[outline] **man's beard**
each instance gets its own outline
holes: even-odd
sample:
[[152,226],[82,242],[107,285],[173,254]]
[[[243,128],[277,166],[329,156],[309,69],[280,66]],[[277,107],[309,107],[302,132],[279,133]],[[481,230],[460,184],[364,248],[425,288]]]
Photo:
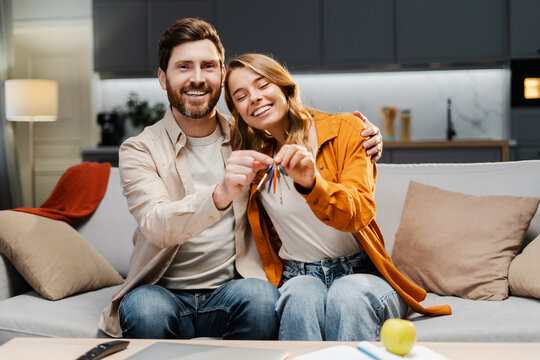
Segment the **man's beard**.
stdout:
[[[173,108],[175,108],[183,115],[190,118],[197,119],[203,118],[212,112],[219,100],[220,96],[221,88],[214,89],[204,86],[195,87],[197,86],[184,87],[176,91],[172,88],[166,79],[167,95],[170,103]],[[182,97],[182,93],[190,90],[201,91],[209,91],[210,96],[205,105],[204,101],[197,105],[193,105],[186,101]]]

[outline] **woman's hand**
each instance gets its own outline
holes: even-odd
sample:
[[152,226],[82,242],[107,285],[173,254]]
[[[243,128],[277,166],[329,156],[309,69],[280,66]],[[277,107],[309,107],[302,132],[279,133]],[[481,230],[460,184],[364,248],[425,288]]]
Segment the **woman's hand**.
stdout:
[[315,182],[316,168],[315,160],[312,153],[305,147],[301,145],[291,144],[284,144],[281,148],[277,155],[273,158],[276,164],[281,164],[285,169],[294,182],[306,189],[311,190],[314,186]]

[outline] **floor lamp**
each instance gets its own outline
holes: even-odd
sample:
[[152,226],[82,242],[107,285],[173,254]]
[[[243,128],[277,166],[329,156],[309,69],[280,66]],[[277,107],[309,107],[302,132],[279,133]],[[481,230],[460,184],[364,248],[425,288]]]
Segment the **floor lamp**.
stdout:
[[34,123],[39,122],[56,121],[58,113],[58,85],[57,81],[37,79],[16,79],[16,80],[5,80],[5,97],[6,119],[12,121],[16,121],[29,122],[29,150],[31,173],[32,206],[36,206],[35,171],[34,130]]

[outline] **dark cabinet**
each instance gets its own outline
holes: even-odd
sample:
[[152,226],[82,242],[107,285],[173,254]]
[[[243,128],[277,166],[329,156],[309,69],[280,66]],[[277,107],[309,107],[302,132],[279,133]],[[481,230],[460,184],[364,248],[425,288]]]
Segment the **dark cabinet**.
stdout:
[[511,113],[511,130],[512,138],[516,140],[516,160],[523,160],[540,159],[540,108],[512,108]]
[[217,6],[216,17],[216,27],[226,51],[227,58],[247,52],[255,52],[271,54],[279,61],[286,64],[289,69],[315,68],[320,66],[320,23],[319,0],[256,0],[221,0],[216,2]]
[[394,53],[394,33],[393,0],[323,0],[323,12],[322,21],[323,37],[323,66],[328,67],[347,67],[371,64],[391,64],[395,62]]
[[216,27],[226,50],[226,58],[246,52],[260,52],[270,54],[294,71],[307,70],[358,69],[368,65],[451,63],[507,62],[509,53],[514,57],[536,57],[540,46],[540,22],[537,15],[540,11],[540,1],[526,0],[293,0],[94,0],[95,69],[102,74],[109,73],[117,77],[137,75],[154,76],[157,68],[157,43],[163,31],[176,20],[185,17],[197,17],[208,21]]
[[148,22],[147,40],[148,46],[147,57],[147,61],[149,65],[149,70],[157,74],[158,64],[158,43],[164,31],[177,20],[186,17],[194,17],[199,18],[213,24],[215,23],[214,10],[214,2],[211,0],[187,0],[182,1],[174,0],[153,0],[148,2],[147,8]]
[[398,163],[402,164],[413,163],[458,163],[491,162],[508,161],[510,156],[509,151],[509,142],[504,140],[496,141],[489,140],[481,141],[477,141],[456,140],[454,141],[423,141],[401,142],[385,142],[383,153],[379,163]]
[[145,0],[126,0],[120,1],[94,0],[93,5],[94,27],[94,64],[96,72],[105,73],[144,74],[148,69],[147,58],[146,29],[147,23],[146,4]]
[[509,0],[510,49],[510,54],[511,58],[540,58],[540,2],[533,0]]
[[158,43],[162,34],[174,21],[186,17],[198,17],[211,23],[215,22],[213,0],[94,0],[94,17],[95,70],[106,76],[110,73],[113,76],[152,76],[157,74],[158,62],[157,57]]
[[507,0],[502,0],[409,0],[396,2],[397,63],[404,64],[436,62],[452,62],[503,61],[507,59]]

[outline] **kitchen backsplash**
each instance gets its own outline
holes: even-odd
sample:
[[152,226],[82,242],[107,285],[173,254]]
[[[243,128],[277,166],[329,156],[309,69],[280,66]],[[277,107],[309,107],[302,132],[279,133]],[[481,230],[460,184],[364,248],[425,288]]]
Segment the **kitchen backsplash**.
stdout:
[[[380,107],[391,106],[411,110],[411,140],[444,140],[446,135],[447,99],[452,99],[452,118],[457,134],[456,139],[508,139],[508,122],[510,107],[510,72],[506,69],[474,69],[476,70],[412,71],[357,73],[313,74],[294,74],[295,81],[299,84],[301,96],[305,104],[327,112],[349,112],[359,110],[382,129],[383,124],[380,115]],[[161,88],[157,79],[120,79],[95,81],[96,106],[97,112],[111,110],[116,106],[123,104],[132,90],[142,98],[146,99],[152,104],[156,102],[167,102],[166,94]],[[220,111],[229,113],[222,98],[217,106]],[[399,140],[400,124],[398,113],[395,124],[397,134],[395,140]]]

